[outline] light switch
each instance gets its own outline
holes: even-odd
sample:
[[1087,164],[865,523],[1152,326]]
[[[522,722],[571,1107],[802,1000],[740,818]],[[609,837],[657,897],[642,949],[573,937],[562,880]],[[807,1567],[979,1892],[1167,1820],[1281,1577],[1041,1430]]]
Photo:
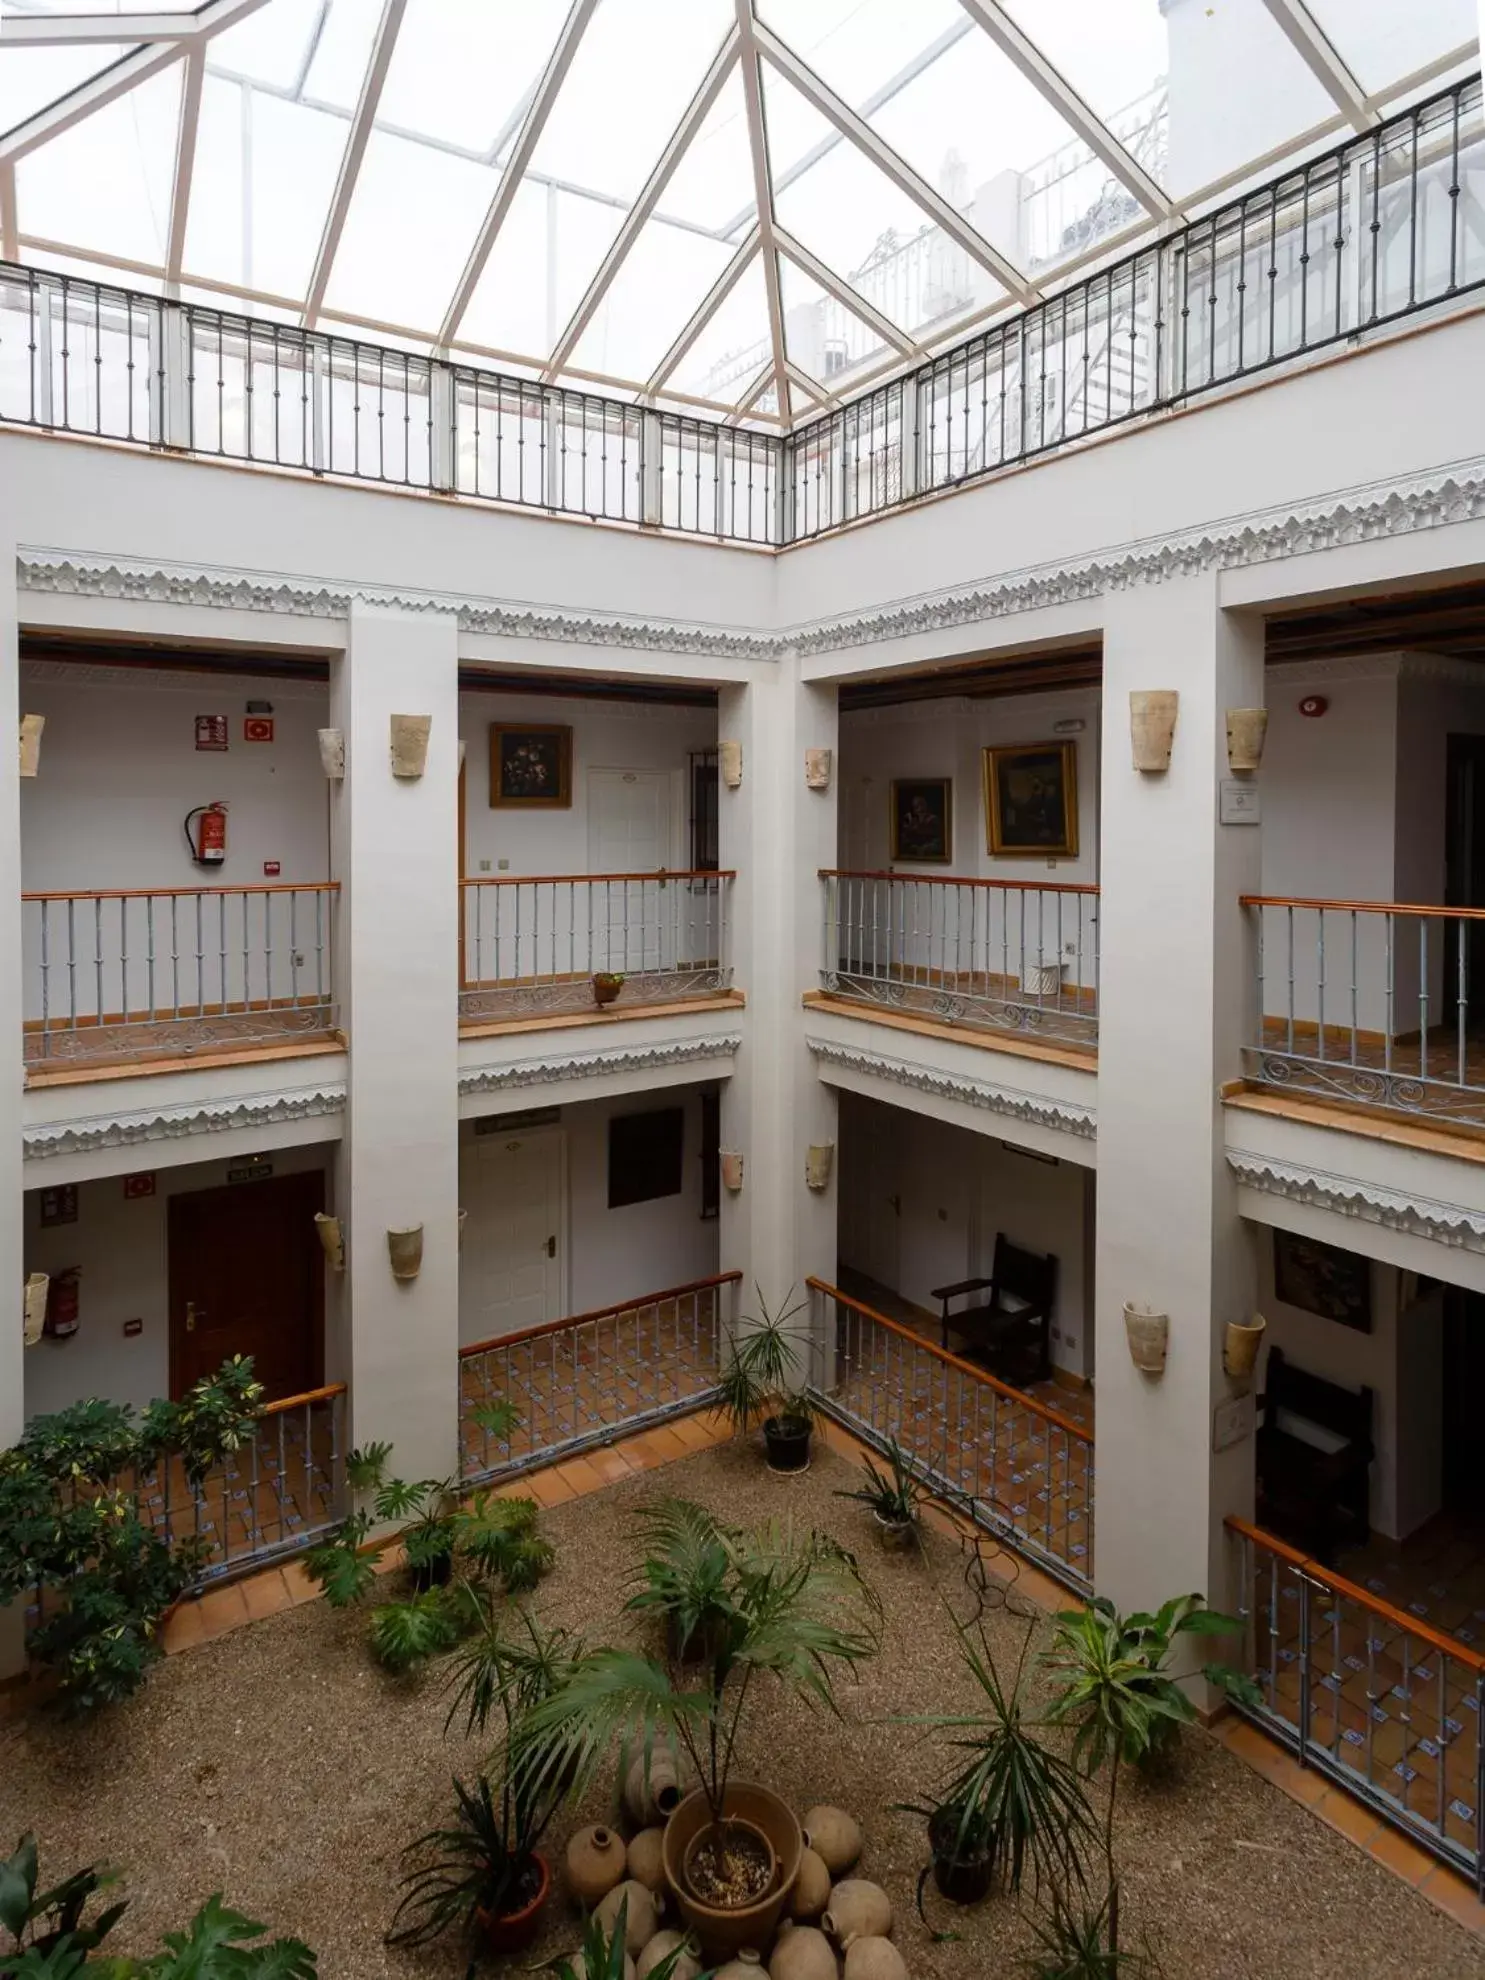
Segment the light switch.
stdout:
[[491,869],[491,862],[487,859],[482,859],[478,861],[478,870],[482,872],[489,872]]
[[501,858],[497,863],[499,871],[509,871],[510,862],[508,858]]

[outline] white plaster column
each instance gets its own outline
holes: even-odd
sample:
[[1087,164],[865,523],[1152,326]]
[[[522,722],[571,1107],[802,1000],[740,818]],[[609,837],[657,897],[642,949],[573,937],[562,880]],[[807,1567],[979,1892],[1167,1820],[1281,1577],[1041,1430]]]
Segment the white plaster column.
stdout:
[[[6,1041],[4,1076],[0,1083],[0,1282],[4,1287],[4,1317],[0,1324],[0,1450],[18,1441],[24,1426],[24,1352],[21,1327],[22,1269],[22,998],[20,818],[17,737],[19,713],[19,646],[16,579],[16,536],[4,506],[0,504],[0,708],[4,709],[0,767],[0,1038]],[[0,1679],[13,1674],[24,1666],[22,1606],[0,1609]]]
[[[337,1161],[336,1206],[346,1234],[346,1270],[339,1289],[340,1327],[332,1360],[350,1385],[351,1442],[389,1441],[397,1474],[410,1478],[444,1476],[457,1465],[458,1302],[457,937],[457,626],[452,614],[412,613],[352,604],[347,653],[332,665],[331,723],[345,732],[345,777],[332,786],[332,861],[341,888],[337,920],[337,987],[349,1048],[347,1116]],[[389,719],[396,713],[432,717],[426,769],[419,779],[392,776]],[[421,1271],[412,1282],[392,1278],[387,1231],[421,1224],[425,1235]]]
[[[1263,702],[1263,628],[1220,611],[1213,575],[1114,593],[1104,632],[1096,1286],[1097,1470],[1095,1504],[1095,1586],[1124,1610],[1196,1590],[1219,1606],[1228,1602],[1223,1518],[1252,1512],[1252,1440],[1213,1456],[1213,1411],[1232,1392],[1220,1366],[1223,1326],[1254,1311],[1255,1277],[1252,1237],[1237,1214],[1235,1184],[1224,1160],[1221,1085],[1241,1073],[1241,1048],[1257,1001],[1250,938],[1239,895],[1259,891],[1261,829],[1219,824],[1220,783],[1227,776],[1225,710]],[[1181,695],[1171,765],[1163,774],[1131,767],[1130,691],[1170,688]],[[1123,1302],[1140,1302],[1170,1315],[1169,1361],[1159,1378],[1137,1372],[1126,1347]]]
[[721,1267],[744,1272],[739,1310],[752,1313],[759,1292],[774,1312],[791,1291],[800,1300],[809,1274],[833,1280],[836,1257],[837,1171],[824,1191],[811,1191],[805,1181],[807,1147],[836,1141],[835,1093],[821,1082],[804,1042],[803,993],[819,986],[822,927],[820,868],[835,865],[837,804],[835,775],[827,791],[811,790],[805,783],[805,750],[830,748],[838,768],[837,690],[801,682],[796,661],[784,660],[774,676],[720,690],[719,738],[742,747],[742,786],[719,790],[721,865],[736,870],[731,906],[731,941],[737,985],[748,999],[734,1072],[722,1088],[721,1140],[745,1155],[745,1184],[740,1194],[722,1190]]

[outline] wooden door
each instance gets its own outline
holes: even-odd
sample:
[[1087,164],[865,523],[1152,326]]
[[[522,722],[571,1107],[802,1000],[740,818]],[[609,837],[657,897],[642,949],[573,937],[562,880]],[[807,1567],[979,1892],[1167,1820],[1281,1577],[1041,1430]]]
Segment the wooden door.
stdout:
[[[669,844],[670,781],[662,774],[644,771],[592,770],[588,782],[589,869],[590,873],[659,874],[670,865]],[[670,903],[663,883],[648,885],[638,881],[597,890],[592,904],[592,968],[626,973],[672,967],[675,959]]]
[[313,1171],[172,1196],[168,1213],[171,1394],[177,1399],[233,1354],[251,1355],[267,1401],[302,1393],[319,1386],[323,1378],[323,1258],[313,1219],[326,1206],[324,1174]]
[[490,1339],[561,1317],[564,1309],[563,1146],[560,1129],[540,1129],[526,1132],[478,1137],[461,1150],[461,1198],[468,1215],[460,1261],[460,1343]]

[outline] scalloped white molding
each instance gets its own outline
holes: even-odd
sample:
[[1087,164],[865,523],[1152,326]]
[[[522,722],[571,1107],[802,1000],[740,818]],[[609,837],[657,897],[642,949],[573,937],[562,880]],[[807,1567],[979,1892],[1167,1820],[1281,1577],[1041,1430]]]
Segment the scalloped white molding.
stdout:
[[1430,1239],[1455,1248],[1485,1252],[1485,1211],[1392,1190],[1370,1182],[1283,1162],[1245,1150],[1228,1149],[1227,1161],[1241,1184],[1264,1193],[1382,1226],[1406,1235]]
[[741,1045],[741,1033],[734,1032],[699,1038],[595,1052],[570,1054],[472,1069],[459,1076],[460,1095],[496,1092],[598,1076],[650,1072],[658,1069],[734,1057]]
[[807,1035],[806,1046],[819,1060],[840,1069],[874,1077],[942,1099],[951,1100],[1044,1128],[1088,1139],[1096,1138],[1096,1112],[1094,1108],[959,1075]]
[[1216,569],[1254,565],[1485,517],[1485,457],[1438,465],[1401,483],[1364,484],[1315,501],[1222,519],[1174,536],[1136,540],[1101,556],[1066,565],[1031,566],[962,587],[902,599],[870,613],[844,615],[774,632],[725,629],[682,621],[571,613],[508,601],[235,570],[82,555],[24,545],[16,560],[21,590],[335,619],[345,618],[352,599],[408,610],[453,612],[464,632],[721,658],[766,660],[809,655],[915,637]]
[[23,1159],[30,1161],[249,1128],[270,1127],[297,1120],[342,1114],[347,1101],[345,1084],[322,1084],[312,1087],[246,1095],[233,1099],[110,1113],[23,1128]]

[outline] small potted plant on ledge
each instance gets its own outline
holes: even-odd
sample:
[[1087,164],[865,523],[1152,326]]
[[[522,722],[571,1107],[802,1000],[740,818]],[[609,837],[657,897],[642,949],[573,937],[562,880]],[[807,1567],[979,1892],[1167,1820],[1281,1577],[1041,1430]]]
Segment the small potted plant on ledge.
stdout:
[[718,1381],[717,1410],[731,1418],[735,1431],[746,1436],[756,1423],[762,1427],[768,1464],[775,1473],[795,1473],[808,1469],[815,1407],[808,1393],[801,1342],[789,1325],[804,1309],[803,1301],[787,1307],[775,1317],[759,1295],[759,1318],[742,1320],[743,1333],[729,1333],[726,1359]]
[[889,1472],[882,1472],[869,1454],[863,1457],[862,1464],[866,1482],[855,1490],[837,1490],[835,1496],[870,1506],[878,1525],[884,1546],[894,1551],[907,1547],[917,1536],[920,1487],[910,1468],[908,1460],[895,1439],[889,1439],[886,1454]]
[[606,971],[593,973],[592,980],[592,987],[596,1005],[601,1008],[616,1002],[626,979],[622,973]]

